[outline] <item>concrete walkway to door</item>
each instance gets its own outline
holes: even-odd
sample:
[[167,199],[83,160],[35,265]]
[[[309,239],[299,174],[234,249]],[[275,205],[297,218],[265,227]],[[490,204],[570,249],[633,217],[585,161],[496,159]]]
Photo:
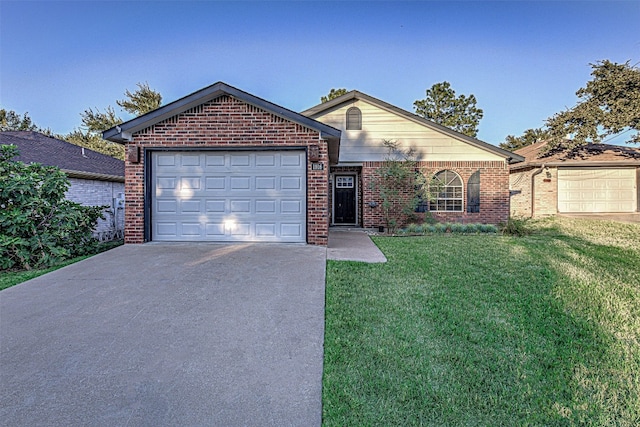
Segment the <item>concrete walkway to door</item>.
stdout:
[[327,251],[327,259],[343,261],[356,261],[370,263],[384,263],[388,261],[385,256],[373,242],[365,230],[358,228],[340,228],[336,227],[330,229],[329,236],[329,241]]
[[0,292],[0,426],[165,426],[169,425],[228,426],[320,426],[326,248],[293,244],[199,244],[125,245]]

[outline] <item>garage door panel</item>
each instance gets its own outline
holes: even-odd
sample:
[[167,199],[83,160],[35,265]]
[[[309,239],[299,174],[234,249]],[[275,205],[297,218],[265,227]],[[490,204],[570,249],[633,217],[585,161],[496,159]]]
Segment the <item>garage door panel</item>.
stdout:
[[224,236],[225,234],[225,227],[224,223],[207,223],[205,227],[205,234],[207,237],[214,238],[220,238]]
[[180,162],[181,166],[200,166],[201,158],[201,156],[197,154],[184,154],[180,156]]
[[226,210],[226,202],[223,198],[222,200],[206,200],[206,202],[205,207],[206,205],[205,213],[211,214],[216,213],[224,213]]
[[257,223],[256,226],[256,235],[260,237],[275,237],[276,235],[276,224],[274,223]]
[[303,160],[301,156],[295,153],[283,153],[280,155],[281,165],[281,166],[286,167],[299,167],[303,164],[302,163]]
[[224,176],[207,176],[205,179],[205,189],[208,190],[224,190],[226,187],[226,180]]
[[199,200],[181,200],[180,207],[181,207],[180,212],[181,213],[200,213],[201,211],[201,201]]
[[267,153],[262,153],[264,154],[257,154],[256,157],[256,166],[259,167],[272,167],[276,166],[276,155]]
[[250,155],[248,154],[231,154],[230,157],[230,165],[233,166],[249,166],[250,164]]
[[251,188],[250,184],[252,179],[248,176],[241,176],[239,177],[231,177],[230,180],[230,190],[234,191],[235,190],[248,190]]
[[303,231],[301,228],[300,224],[296,223],[282,223],[281,226],[281,233],[283,236],[296,237],[301,236]]
[[247,241],[300,242],[306,241],[306,170],[305,153],[301,151],[275,151],[271,152],[197,152],[153,153],[153,174],[152,178],[154,199],[152,203],[152,240],[169,241]]
[[302,212],[302,203],[298,200],[283,200],[279,203],[281,203],[281,213],[284,214],[301,214]]
[[634,168],[577,168],[573,169],[558,169],[558,212],[585,213],[592,212],[596,213],[611,212],[632,212],[636,210],[637,206],[636,172]]
[[300,177],[296,176],[283,176],[285,177],[281,177],[280,184],[281,182],[281,187],[279,187],[283,190],[301,190],[302,188],[302,180]]
[[177,222],[156,222],[156,234],[159,236],[174,238],[177,236],[178,225]]
[[205,163],[206,167],[212,167],[216,168],[218,167],[225,166],[225,155],[223,154],[206,154],[205,157]]
[[169,153],[161,153],[156,155],[157,163],[160,166],[174,166],[176,163],[176,158],[175,154]]
[[277,214],[276,207],[276,200],[255,200],[255,214]]
[[251,200],[231,200],[230,203],[230,212],[235,214],[238,213],[251,213]]

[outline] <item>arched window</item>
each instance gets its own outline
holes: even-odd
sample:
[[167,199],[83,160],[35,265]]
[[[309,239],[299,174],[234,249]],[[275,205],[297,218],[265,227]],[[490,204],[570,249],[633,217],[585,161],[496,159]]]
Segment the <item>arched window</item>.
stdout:
[[434,175],[430,183],[430,211],[456,211],[461,212],[463,209],[463,185],[462,180],[458,174],[450,170],[443,170]]
[[476,213],[480,212],[480,170],[478,170],[473,174],[471,176],[467,184],[467,213]]
[[352,107],[347,110],[346,115],[346,130],[362,130],[362,117],[360,109],[356,107]]

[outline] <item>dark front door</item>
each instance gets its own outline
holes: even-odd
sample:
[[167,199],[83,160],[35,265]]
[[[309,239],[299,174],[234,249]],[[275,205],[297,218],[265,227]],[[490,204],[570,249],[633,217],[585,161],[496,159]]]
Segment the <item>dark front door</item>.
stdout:
[[350,175],[348,176],[335,176],[334,201],[334,224],[356,224],[356,193],[355,176]]

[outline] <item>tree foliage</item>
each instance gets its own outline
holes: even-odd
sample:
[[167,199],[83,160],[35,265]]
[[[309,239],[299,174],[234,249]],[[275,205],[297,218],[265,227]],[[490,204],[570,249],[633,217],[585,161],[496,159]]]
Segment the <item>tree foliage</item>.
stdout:
[[[122,145],[103,140],[102,137],[102,132],[115,126],[123,122],[123,121],[116,113],[113,107],[109,106],[103,111],[90,108],[81,113],[82,125],[80,129],[75,129],[63,138],[71,143],[85,147],[122,160],[124,159],[124,148]],[[126,90],[124,99],[116,101],[117,105],[129,113],[135,115],[142,115],[157,108],[161,105],[162,95],[149,87],[148,83],[144,83],[137,83],[138,89],[133,92]]]
[[548,129],[544,128],[536,128],[534,129],[527,129],[522,135],[517,137],[512,135],[508,135],[505,139],[505,141],[499,144],[499,147],[506,150],[513,151],[517,150],[524,147],[544,140],[550,138],[550,133]]
[[100,207],[88,207],[66,200],[65,193],[69,187],[69,180],[59,168],[34,164],[26,164],[12,160],[18,153],[14,145],[1,145],[0,150],[0,270],[13,269],[26,269],[47,267],[65,259],[89,253],[95,249],[98,241],[92,237],[92,231],[106,206]]
[[343,88],[336,89],[332,88],[327,96],[322,96],[321,99],[321,103],[324,103],[343,95],[347,93],[347,89]]
[[0,131],[36,131],[48,134],[48,136],[52,132],[48,129],[42,129],[35,124],[26,112],[22,115],[12,110],[0,109]]
[[380,168],[376,168],[371,184],[372,191],[376,192],[381,202],[381,208],[384,220],[390,232],[394,232],[397,228],[413,218],[415,210],[421,199],[427,196],[425,189],[426,180],[423,174],[418,171],[418,165],[413,150],[402,151],[399,147],[397,142],[392,140],[384,140],[383,143],[388,150],[388,153]]
[[426,97],[422,100],[417,100],[413,103],[416,114],[471,137],[477,137],[479,123],[483,116],[483,110],[476,107],[477,100],[473,94],[468,96],[462,95],[456,97],[456,93],[451,87],[450,83],[444,82],[434,84],[431,88],[426,90]]
[[[640,142],[640,69],[628,63],[620,64],[605,60],[591,64],[593,77],[584,88],[580,88],[576,93],[580,100],[574,107],[555,115],[548,119],[546,124],[551,133],[549,149],[569,149],[589,143],[600,143],[607,137],[625,132],[634,131],[627,142],[636,143]],[[571,139],[566,139],[566,135],[570,135]]]
[[147,113],[156,109],[161,105],[162,97],[160,93],[150,88],[147,82],[143,83],[137,83],[138,89],[132,93],[127,89],[125,92],[125,99],[117,100],[116,103],[126,111],[131,114],[138,116]]
[[111,106],[108,106],[103,113],[97,107],[95,111],[91,108],[90,108],[81,113],[80,112],[83,127],[90,132],[100,133],[105,130],[109,129],[123,122],[123,120],[117,116],[114,110]]

